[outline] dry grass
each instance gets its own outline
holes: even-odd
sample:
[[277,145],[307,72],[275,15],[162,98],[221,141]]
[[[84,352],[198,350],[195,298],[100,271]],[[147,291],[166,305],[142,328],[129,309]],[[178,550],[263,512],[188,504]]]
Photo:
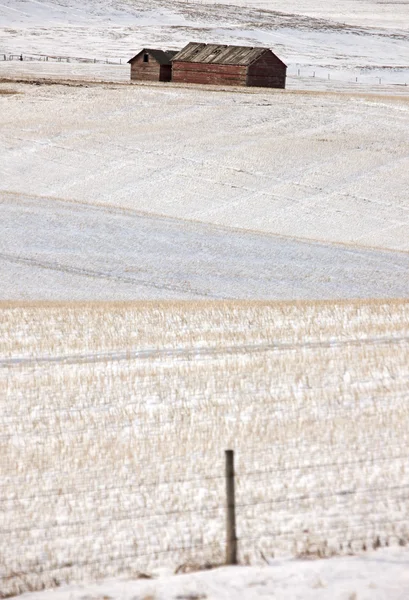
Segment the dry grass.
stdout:
[[18,90],[8,89],[0,88],[0,95],[13,95],[21,93],[21,92],[16,91]]
[[207,564],[223,561],[224,509],[223,450],[229,447],[236,449],[238,518],[241,556],[252,563],[289,550],[295,555],[349,553],[380,543],[406,543],[409,477],[406,450],[409,439],[408,382],[409,348],[409,301],[307,303],[202,303],[30,304],[2,304],[0,323],[0,501],[5,509],[1,513],[0,576],[10,576],[2,585],[5,591],[27,589],[13,573],[26,573],[25,584],[37,587],[76,578],[151,570],[154,565]]

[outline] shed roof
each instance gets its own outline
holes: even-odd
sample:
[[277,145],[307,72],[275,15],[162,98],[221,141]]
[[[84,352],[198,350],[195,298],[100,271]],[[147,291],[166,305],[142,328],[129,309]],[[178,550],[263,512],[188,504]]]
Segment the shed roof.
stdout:
[[190,42],[179,52],[172,58],[172,61],[179,61],[197,63],[203,63],[237,65],[249,65],[266,52],[271,52],[268,48],[209,44]]
[[139,52],[132,58],[127,63],[131,63],[142,53],[147,53],[155,59],[159,64],[164,65],[170,64],[171,58],[179,52],[176,50],[165,50],[144,48]]

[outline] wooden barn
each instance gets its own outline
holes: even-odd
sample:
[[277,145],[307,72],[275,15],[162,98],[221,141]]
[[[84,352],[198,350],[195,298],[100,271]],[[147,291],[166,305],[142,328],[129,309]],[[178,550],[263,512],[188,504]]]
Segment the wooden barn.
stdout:
[[172,71],[171,58],[178,53],[175,51],[165,51],[158,49],[151,49],[145,48],[128,61],[131,66],[131,80],[148,81],[156,81],[167,82],[171,81],[172,75]]
[[252,86],[276,88],[285,88],[287,66],[268,48],[208,44],[191,42],[172,58],[172,81],[180,83],[188,83],[245,86]]

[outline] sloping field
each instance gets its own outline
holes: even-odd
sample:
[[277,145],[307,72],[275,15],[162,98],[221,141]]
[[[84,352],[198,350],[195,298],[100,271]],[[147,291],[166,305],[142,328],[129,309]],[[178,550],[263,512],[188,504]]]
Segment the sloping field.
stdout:
[[346,0],[339,2],[317,2],[313,0],[285,3],[245,0],[224,1],[217,3],[154,0],[148,4],[139,0],[128,1],[110,0],[65,1],[47,0],[3,0],[0,4],[0,77],[8,72],[7,62],[2,62],[3,54],[33,54],[101,59],[121,59],[125,63],[141,46],[182,48],[190,40],[230,44],[263,45],[274,48],[289,67],[289,73],[295,75],[300,67],[305,74],[321,76],[354,81],[357,76],[368,85],[378,84],[377,78],[381,77],[384,83],[409,84],[409,2],[390,2]]
[[[126,58],[140,45],[180,46],[191,38],[227,42],[272,45],[290,65],[289,87],[365,90],[367,77],[382,76],[377,96],[275,92],[258,90],[186,89],[173,86],[123,86],[77,87],[12,85],[20,94],[0,97],[0,173],[2,290],[1,299],[239,298],[398,297],[407,295],[408,210],[406,192],[409,186],[409,102],[402,86],[387,86],[402,79],[409,61],[405,2],[394,8],[394,18],[376,29],[365,17],[359,25],[359,14],[368,15],[368,4],[360,2],[353,27],[347,19],[354,14],[350,2],[337,3],[336,9],[307,1],[287,6],[288,13],[270,12],[253,2],[247,7],[182,3],[145,5],[137,2],[55,1],[0,2],[3,51]],[[50,62],[39,63],[0,61],[0,77],[127,79],[128,66]],[[300,54],[318,78],[302,68],[302,78],[295,77]],[[327,77],[327,69],[346,72],[337,83]],[[363,67],[359,84],[354,76]],[[182,239],[180,245],[171,241],[171,236]],[[213,241],[203,246],[204,235]],[[388,10],[382,5],[378,16]]]
[[231,91],[139,86],[72,87],[19,85],[4,86],[4,90],[18,93],[0,95],[1,116],[0,143],[0,223],[1,299],[71,300],[75,299],[212,298],[286,299],[368,297],[405,297],[408,293],[408,273],[409,103],[400,98],[362,97],[323,94]]
[[[354,24],[360,26],[370,26],[383,28],[409,28],[409,0],[395,0],[391,2],[387,0],[291,0],[284,3],[280,0],[220,0],[219,4],[252,7],[312,17],[318,19],[327,19],[339,24]],[[202,0],[206,3],[210,0]]]
[[409,295],[409,254],[357,248],[306,241],[158,216],[132,210],[66,201],[53,198],[34,197],[3,193],[1,204],[0,237],[0,286],[2,299],[98,300],[219,298],[258,299],[390,297],[404,297]]
[[403,100],[351,97],[339,95],[282,93],[271,91],[255,93],[156,87],[115,87],[83,88],[20,86],[21,94],[0,97],[2,126],[0,132],[0,193],[29,194],[125,208],[221,225],[330,242],[342,242],[405,251],[409,250],[407,191],[409,184],[409,103]]
[[379,545],[408,542],[407,526],[409,477],[407,455],[408,429],[409,302],[365,302],[347,303],[184,303],[96,305],[3,305],[0,316],[0,427],[1,431],[0,500],[0,588],[3,594],[58,584],[64,580],[137,573],[160,565],[174,568],[190,559],[200,564],[223,560],[224,506],[223,449],[235,448],[237,461],[237,513],[241,561],[259,562],[284,553],[344,554]]
[[[39,25],[47,21],[51,24],[60,23],[89,25],[90,21],[99,24],[109,19],[118,23],[134,18],[138,18],[152,16],[152,9],[161,10],[165,16],[168,5],[182,8],[182,2],[173,2],[166,4],[157,0],[153,0],[148,6],[140,0],[88,0],[82,3],[77,0],[1,0],[0,13],[4,23],[22,25],[27,23]],[[282,15],[299,15],[312,17],[318,19],[327,19],[340,24],[372,25],[381,28],[408,28],[409,6],[408,0],[396,0],[392,3],[386,0],[339,0],[338,2],[321,0],[290,0],[284,4],[278,0],[222,0],[214,4],[216,9],[232,5],[250,9],[268,9]],[[190,2],[188,6],[197,6],[205,3],[201,0],[197,2]],[[163,17],[157,21],[164,21]]]

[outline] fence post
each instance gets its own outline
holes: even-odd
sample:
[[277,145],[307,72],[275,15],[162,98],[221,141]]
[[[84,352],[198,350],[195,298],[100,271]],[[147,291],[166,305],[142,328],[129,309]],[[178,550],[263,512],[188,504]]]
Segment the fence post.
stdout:
[[235,491],[234,468],[234,450],[225,450],[225,466],[226,488],[226,565],[237,565],[237,543],[236,530],[235,507]]

